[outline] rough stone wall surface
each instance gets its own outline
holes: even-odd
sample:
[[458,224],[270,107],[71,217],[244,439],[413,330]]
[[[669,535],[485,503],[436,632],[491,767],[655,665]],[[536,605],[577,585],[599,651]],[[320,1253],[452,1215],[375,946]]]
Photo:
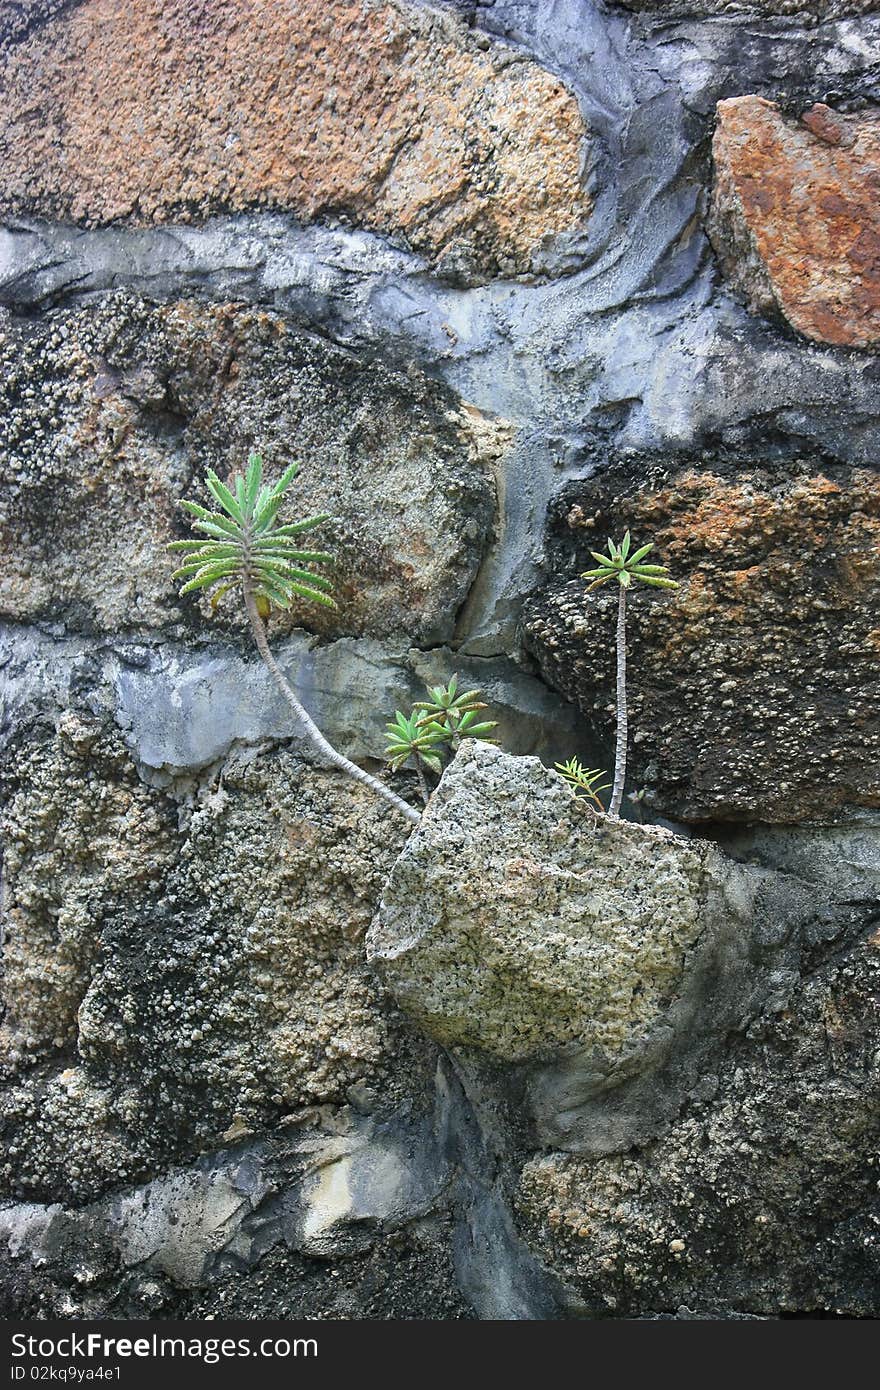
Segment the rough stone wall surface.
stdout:
[[[408,635],[424,643],[450,636],[493,523],[494,463],[504,447],[504,431],[451,399],[418,373],[396,374],[294,330],[275,314],[228,305],[203,306],[189,301],[160,306],[120,293],[72,313],[62,311],[37,326],[8,319],[0,343],[4,372],[0,394],[6,427],[0,459],[9,479],[0,507],[0,531],[6,556],[0,587],[0,614],[15,621],[51,616],[102,632],[166,626],[210,617],[210,603],[179,603],[164,545],[187,532],[176,499],[193,492],[210,502],[200,478],[212,466],[224,475],[253,446],[264,448],[274,475],[295,460],[305,465],[295,488],[298,514],[331,513],[323,534],[337,556],[334,578],[339,605],[329,621],[334,635]],[[324,610],[307,616],[320,625]]]
[[639,11],[658,12],[663,15],[702,16],[742,12],[776,16],[809,16],[815,19],[825,20],[869,13],[877,9],[877,0],[620,0],[628,8]]
[[82,1201],[203,1144],[249,1131],[272,1113],[344,1100],[348,1086],[381,1084],[392,1049],[393,1022],[381,1009],[360,946],[378,889],[403,837],[372,797],[346,796],[337,808],[338,778],[308,769],[286,754],[228,758],[218,779],[209,779],[181,831],[167,793],[140,784],[129,754],[100,724],[66,715],[55,738],[42,732],[13,753],[15,786],[6,817],[9,942],[5,957],[6,1068],[13,1085],[5,1097],[3,1183],[9,1195]]
[[711,845],[686,841],[661,828],[607,828],[594,820],[556,774],[536,760],[514,759],[492,747],[475,744],[463,748],[396,866],[367,939],[367,949],[395,996],[431,1035],[447,1045],[479,1048],[501,1060],[516,1061],[550,1055],[572,1042],[594,1051],[611,1073],[646,1047],[680,981],[683,964],[705,930],[720,875]]
[[[330,213],[403,238],[454,273],[530,270],[546,238],[574,230],[588,214],[590,200],[579,178],[586,132],[573,94],[554,75],[500,46],[475,45],[456,24],[411,6],[365,0],[336,4],[217,0],[152,0],[132,8],[112,0],[90,0],[45,22],[7,53],[3,66],[4,106],[0,142],[4,171],[0,211],[71,220],[87,226],[132,219],[142,223],[188,220],[221,210],[265,206],[290,209],[306,220]],[[32,135],[35,120],[41,129],[38,148]]]
[[634,535],[651,535],[682,587],[661,597],[644,588],[630,599],[631,702],[635,726],[633,774],[664,813],[688,820],[811,821],[842,805],[876,806],[880,797],[877,762],[880,709],[880,586],[880,475],[870,469],[834,469],[805,461],[737,467],[708,460],[699,467],[655,463],[635,476],[631,464],[608,468],[584,483],[570,484],[558,501],[552,547],[556,579],[525,607],[524,635],[546,676],[598,721],[613,720],[612,636],[616,615],[615,595],[589,594],[576,575],[592,564],[590,554],[610,528],[631,527]]
[[[0,1308],[7,1317],[503,1319],[877,1317],[877,932],[880,895],[877,179],[880,13],[874,0],[676,0],[614,5],[591,0],[347,0],[335,6],[262,0],[0,0],[0,994]],[[380,773],[387,718],[455,671],[487,692],[502,748],[461,751],[416,832],[314,757],[253,651],[237,606],[177,599],[163,546],[186,530],[177,499],[198,492],[206,465],[228,476],[256,446],[273,474],[298,459],[293,511],[327,511],[339,609],[272,619],[269,638],[309,709],[344,752]],[[597,543],[628,528],[672,567],[679,590],[634,594],[629,615],[631,824],[603,825],[548,769],[564,756],[607,768],[613,756],[612,597],[578,579]],[[415,778],[402,772],[393,785],[416,802]]]
[[634,1152],[592,1162],[562,1154],[535,1156],[523,1169],[517,1204],[544,1257],[577,1282],[589,1302],[614,1317],[655,1310],[809,1316],[828,1311],[842,1317],[876,1317],[878,1240],[877,1145],[878,936],[877,932],[814,968],[782,1013],[755,1024],[737,1041],[723,1067],[696,1090],[679,1121],[664,1135]]

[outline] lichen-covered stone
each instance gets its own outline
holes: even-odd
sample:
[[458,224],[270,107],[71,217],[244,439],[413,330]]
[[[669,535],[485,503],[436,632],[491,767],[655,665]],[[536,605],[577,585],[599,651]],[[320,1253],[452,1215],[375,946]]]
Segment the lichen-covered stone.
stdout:
[[880,801],[880,548],[880,476],[871,470],[837,469],[810,462],[742,465],[709,462],[672,468],[661,462],[645,470],[621,462],[566,490],[556,508],[551,545],[553,579],[526,606],[525,639],[547,679],[610,735],[613,727],[615,594],[589,592],[578,576],[607,534],[620,535],[629,527],[636,541],[651,538],[681,586],[676,592],[633,591],[627,622],[632,787],[647,786],[657,807],[684,820],[826,821],[846,802],[875,807]]
[[451,272],[519,274],[540,267],[544,240],[582,225],[591,204],[580,183],[585,128],[574,96],[556,76],[501,45],[475,42],[454,18],[388,0],[348,0],[329,9],[315,0],[289,7],[258,0],[243,6],[211,0],[149,0],[131,8],[109,0],[91,0],[45,21],[6,53],[3,63],[4,106],[0,121],[0,214],[28,213],[90,225],[127,220],[148,223],[205,217],[221,210],[268,206],[294,211],[305,221],[329,215],[399,237]]
[[663,829],[603,821],[573,797],[563,780],[535,759],[515,759],[488,745],[466,743],[449,770],[387,883],[367,939],[368,956],[400,1004],[437,1040],[456,1047],[476,1047],[506,1062],[546,1056],[570,1043],[595,1054],[597,1071],[631,1066],[660,1030],[670,1028],[670,1005],[680,992],[689,956],[720,913],[746,926],[750,906],[747,891],[735,889],[736,871],[726,879],[720,855],[707,843],[684,840]]
[[[448,1318],[877,1316],[875,995],[869,956],[879,890],[878,805],[875,777],[877,354],[790,330],[745,234],[729,281],[707,249],[708,142],[718,101],[752,92],[780,103],[783,147],[761,190],[776,199],[804,142],[807,307],[843,272],[832,328],[861,330],[859,140],[876,114],[877,0],[631,0],[643,13],[591,0],[291,3],[262,0],[0,0],[0,143],[6,222],[0,229],[1,354],[0,781],[14,841],[4,842],[8,1079],[3,1086],[0,1314],[14,1318]],[[572,992],[548,1006],[549,1053],[518,1061],[465,1045],[447,1058],[374,987],[357,941],[403,838],[393,818],[311,763],[234,614],[177,602],[162,545],[185,525],[174,505],[210,464],[225,472],[258,445],[272,467],[303,455],[293,503],[334,512],[340,610],[295,633],[273,624],[276,652],[324,728],[358,760],[380,753],[386,715],[453,671],[487,690],[505,749],[608,763],[613,720],[612,595],[589,599],[595,620],[564,633],[536,593],[552,641],[535,644],[545,678],[556,649],[569,712],[520,659],[520,601],[545,580],[584,601],[585,542],[627,520],[663,531],[683,590],[635,596],[630,616],[633,785],[648,784],[656,806],[712,822],[733,896],[684,955],[665,1002],[648,960],[648,1001],[632,978],[595,1027],[633,1021],[632,1043],[608,1054],[570,1037]],[[508,859],[537,859],[505,829],[498,840]],[[802,233],[771,208],[783,251]],[[850,214],[819,205],[831,185],[857,213]],[[511,903],[547,877],[519,875]],[[593,827],[574,811],[573,848]],[[558,928],[536,907],[536,934]]]
[[[293,516],[326,510],[333,518],[321,535],[339,557],[334,572],[339,611],[296,611],[280,624],[280,631],[298,622],[337,634],[406,634],[426,642],[450,635],[492,525],[495,462],[505,445],[505,431],[427,381],[416,369],[404,375],[299,332],[277,315],[230,305],[210,307],[187,301],[157,307],[120,292],[92,306],[33,323],[0,316],[0,470],[1,614],[18,622],[47,616],[81,630],[160,628],[187,614],[202,627],[212,614],[208,600],[178,602],[165,542],[189,531],[176,504],[181,495],[208,497],[201,482],[206,466],[224,475],[243,466],[252,447],[262,448],[273,475],[295,459],[303,465],[289,501]],[[221,613],[214,621],[220,631],[228,621]]]
[[877,1145],[880,1138],[880,938],[875,932],[818,955],[785,1010],[759,1019],[733,1043],[721,1068],[701,1078],[679,1122],[655,1142],[598,1162],[561,1154],[535,1155],[522,1171],[518,1204],[523,1227],[537,1250],[600,1316],[623,1317],[661,1312],[727,1318],[738,1314],[873,1317],[880,1312]]
[[20,41],[36,26],[65,8],[71,7],[78,0],[0,0],[0,45],[12,44]]
[[816,103],[796,121],[786,119],[774,103],[755,95],[720,101],[713,145],[714,177],[709,230],[725,274],[753,311],[780,316],[808,338],[842,347],[869,348],[880,346],[880,107],[848,115]]
[[123,897],[132,913],[147,913],[152,896],[173,864],[179,842],[174,803],[141,784],[120,738],[70,711],[60,718],[57,732],[19,750],[14,766],[0,777],[9,786],[2,814],[5,937],[2,966],[3,1023],[0,1027],[0,1076],[8,1075],[46,1054],[67,1049],[76,1041],[78,1011],[101,951],[101,927]]
[[344,1100],[348,1087],[382,1079],[392,1054],[395,1025],[362,962],[362,941],[384,877],[406,833],[376,798],[339,776],[306,766],[288,753],[227,760],[220,781],[206,788],[184,831],[169,826],[166,795],[141,787],[115,751],[114,778],[99,779],[101,742],[95,738],[91,765],[77,765],[55,750],[20,761],[20,784],[10,802],[11,852],[7,867],[7,896],[13,906],[6,968],[12,1050],[30,1064],[3,1095],[3,1127],[7,1138],[0,1176],[5,1193],[78,1201],[156,1170],[157,1165],[302,1106]]

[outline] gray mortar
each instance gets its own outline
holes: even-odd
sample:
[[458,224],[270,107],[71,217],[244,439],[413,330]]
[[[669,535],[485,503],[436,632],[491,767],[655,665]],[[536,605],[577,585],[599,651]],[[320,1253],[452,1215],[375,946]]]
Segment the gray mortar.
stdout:
[[[166,641],[79,637],[0,625],[0,746],[26,722],[39,718],[54,725],[67,708],[116,721],[144,780],[185,793],[187,783],[218,774],[230,753],[288,741],[303,752],[307,743],[256,654],[232,645],[209,642],[195,647]],[[350,757],[381,762],[387,740],[385,725],[398,707],[408,712],[412,702],[425,694],[424,685],[447,681],[455,670],[464,682],[483,689],[504,746],[516,752],[539,754],[548,763],[576,754],[588,759],[600,756],[574,709],[508,658],[466,658],[444,647],[429,651],[383,644],[371,639],[342,639],[323,645],[301,632],[277,644],[276,655],[325,733]]]
[[[424,1239],[432,1221],[456,1222],[453,1243],[456,1282],[477,1317],[510,1321],[560,1316],[562,1287],[519,1239],[497,1178],[491,1141],[452,1069],[441,1059],[436,1070],[435,1097],[416,1089],[395,1108],[385,1104],[372,1114],[375,1098],[357,1095],[357,1106],[302,1114],[269,1133],[205,1155],[193,1166],[173,1168],[152,1181],[77,1208],[37,1203],[0,1203],[0,1261],[7,1289],[57,1315],[101,1316],[121,1304],[143,1316],[174,1317],[189,1292],[201,1290],[227,1304],[225,1315],[257,1316],[247,1304],[272,1253],[295,1252],[346,1281],[362,1256],[374,1262],[399,1254],[401,1239],[424,1247],[422,1277],[445,1280],[431,1239]],[[324,1296],[320,1279],[302,1280],[296,1314],[314,1317]],[[400,1316],[416,1316],[419,1294],[416,1288],[402,1292]],[[450,1268],[444,1293],[448,1303],[454,1299]]]

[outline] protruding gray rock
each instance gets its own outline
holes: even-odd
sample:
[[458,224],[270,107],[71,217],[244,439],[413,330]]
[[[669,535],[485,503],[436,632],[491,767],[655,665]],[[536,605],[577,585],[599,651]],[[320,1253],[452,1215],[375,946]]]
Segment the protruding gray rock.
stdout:
[[610,822],[573,797],[561,778],[533,758],[514,758],[487,744],[465,743],[394,869],[368,935],[368,955],[401,1005],[437,1040],[452,1047],[476,1047],[505,1062],[545,1058],[572,1044],[594,1055],[594,1070],[603,1075],[628,1072],[675,1028],[686,1027],[691,1010],[679,1008],[687,975],[708,939],[749,933],[758,878],[705,842],[684,839],[663,828]]

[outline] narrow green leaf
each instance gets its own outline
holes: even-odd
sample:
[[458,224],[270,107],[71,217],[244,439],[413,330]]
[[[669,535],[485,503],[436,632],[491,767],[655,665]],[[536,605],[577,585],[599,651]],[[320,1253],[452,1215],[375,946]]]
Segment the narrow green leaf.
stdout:
[[284,501],[284,494],[274,495],[270,492],[265,499],[261,499],[255,509],[253,523],[256,534],[262,535],[270,531]]
[[193,523],[193,529],[200,530],[213,537],[223,540],[235,540],[240,547],[242,543],[240,530],[231,523],[226,527],[212,521],[197,521]]
[[198,549],[196,553],[217,558],[241,558],[241,548],[227,539],[219,539],[201,540],[195,543]]
[[300,466],[299,462],[294,462],[287,467],[273,486],[272,492],[277,495],[283,495],[299,472]]
[[272,534],[276,537],[297,536],[316,527],[330,519],[330,514],[323,513],[305,519],[295,523],[287,524],[276,529]]
[[270,603],[284,610],[289,609],[292,605],[292,595],[283,587],[274,583],[269,579],[263,577],[255,586],[255,591],[263,595]]
[[189,540],[179,540],[166,544],[166,550],[174,552],[180,552],[187,553],[202,549],[210,543],[202,539]]
[[[206,562],[203,558],[190,562],[176,569],[172,573],[171,578],[175,580],[183,578],[188,575],[194,575],[201,574],[209,570],[221,570],[221,562]],[[222,567],[222,574],[227,575],[235,574],[235,567],[226,562]]]
[[256,453],[251,453],[248,460],[248,466],[245,484],[245,509],[249,516],[253,516],[257,498],[261,488],[262,476],[262,457]]
[[202,575],[215,573],[219,577],[224,577],[235,574],[236,568],[231,562],[222,560],[216,561],[190,561],[174,571],[172,578],[182,577],[186,574]]
[[277,560],[284,564],[332,564],[333,557],[321,552],[314,552],[302,551],[293,546],[275,549],[267,544],[253,547],[253,556],[256,561],[269,563]]
[[236,526],[227,517],[210,511],[198,504],[186,499],[179,499],[179,505],[196,517],[203,521],[212,523],[215,525],[233,529],[238,533],[240,528]]
[[211,571],[204,574],[198,574],[187,583],[183,585],[179,592],[181,596],[195,590],[207,587],[214,584],[220,579],[225,577],[222,572],[218,573]]
[[262,557],[254,565],[255,571],[261,575],[268,575],[277,583],[286,584],[288,580],[295,579],[327,592],[333,592],[333,583],[320,575],[314,574],[310,571],[290,566],[286,561],[268,564]]
[[244,525],[244,517],[243,512],[236,498],[213,470],[209,470],[206,475],[206,484],[214,497],[220,504],[239,525]]
[[236,586],[233,584],[224,584],[214,592],[211,598],[211,607],[215,612],[222,598]]
[[323,576],[304,569],[287,567],[282,572],[285,578],[292,578],[308,584],[328,593],[332,592],[334,587],[332,582]]
[[679,587],[679,583],[673,580],[658,578],[647,576],[637,576],[642,582],[650,586],[668,589],[675,589]]
[[291,590],[302,598],[311,600],[317,602],[321,605],[336,609],[337,605],[333,599],[326,594],[314,589],[309,588],[297,582],[292,582],[289,586]]

